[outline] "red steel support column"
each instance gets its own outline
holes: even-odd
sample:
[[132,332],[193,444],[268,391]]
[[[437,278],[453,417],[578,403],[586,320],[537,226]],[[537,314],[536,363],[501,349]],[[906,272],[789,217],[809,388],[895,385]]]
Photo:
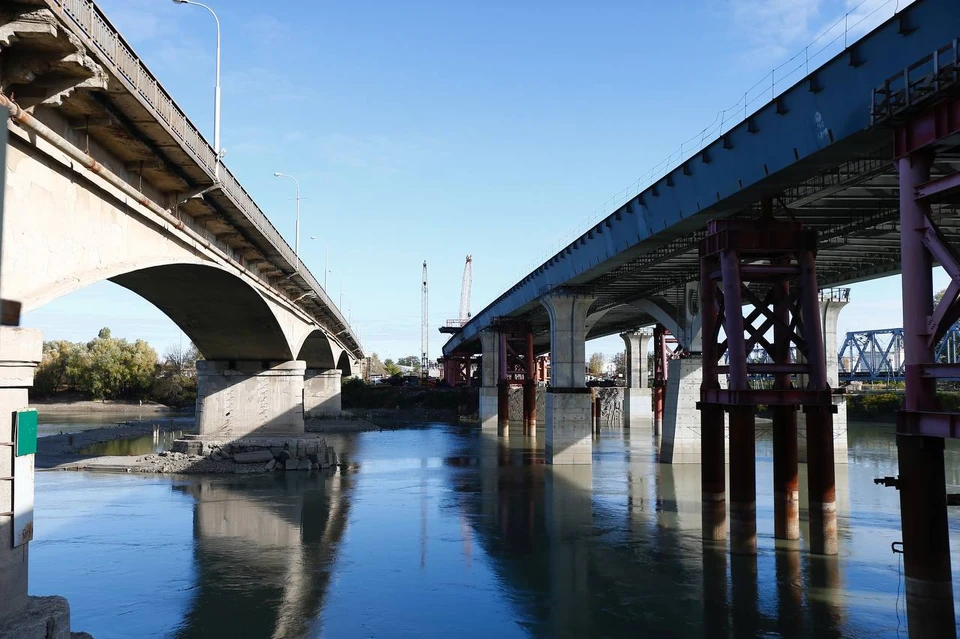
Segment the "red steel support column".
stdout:
[[536,361],[534,357],[533,334],[529,332],[526,335],[526,346],[525,355],[526,375],[523,384],[523,418],[525,431],[528,435],[535,433],[537,425],[536,400],[536,392],[537,388],[536,377]]
[[[774,512],[774,535],[776,539],[799,540],[799,502],[797,424],[796,410],[794,406],[774,406],[772,430],[773,438]],[[778,364],[790,364],[790,343],[787,331],[790,321],[790,282],[785,279],[774,284],[775,290],[774,312],[784,325],[774,324],[774,361]],[[788,372],[775,375],[774,388],[780,390],[788,390],[792,388],[791,376]]]
[[[701,434],[701,467],[702,531],[703,539],[709,541],[726,541],[726,496],[724,424],[723,408],[715,404],[705,404],[700,406]],[[709,276],[710,267],[701,259],[701,294],[703,379],[700,387],[707,389],[720,388],[713,368],[716,364],[716,342],[715,337],[719,321],[719,312],[716,296],[716,285]],[[665,359],[665,339],[664,330],[659,324],[655,332],[655,357]],[[662,416],[662,387],[659,387],[658,407]]]
[[[910,637],[955,636],[955,626],[948,523],[947,519],[943,439],[897,433],[901,514],[908,618]],[[936,379],[922,377],[921,366],[935,361],[928,343],[929,333],[927,322],[932,312],[932,258],[921,240],[928,227],[929,204],[916,199],[916,187],[930,180],[931,154],[916,152],[898,161],[900,186],[902,288],[906,391],[903,411],[935,411],[939,409],[936,397]]]
[[[807,443],[810,543],[812,554],[837,555],[837,531],[832,406],[806,406],[805,410],[807,419]],[[800,257],[800,284],[801,306],[809,369],[808,389],[813,390],[829,389],[826,373],[826,357],[820,321],[819,298],[815,266],[815,255],[813,251],[804,251]]]
[[653,392],[654,414],[654,433],[659,434],[664,414],[667,373],[667,360],[666,329],[658,323],[654,329],[654,385]]
[[501,332],[498,337],[499,339],[499,363],[498,394],[498,435],[505,436],[509,434],[510,401],[509,400],[510,384],[507,373],[507,357],[506,336],[506,332]]
[[[751,406],[731,405],[729,409],[730,509],[730,528],[731,552],[737,554],[756,554],[756,470],[755,447],[755,408]],[[738,252],[725,248],[720,255],[725,312],[724,330],[728,342],[730,390],[749,391],[744,333],[744,320],[740,310],[743,306]]]

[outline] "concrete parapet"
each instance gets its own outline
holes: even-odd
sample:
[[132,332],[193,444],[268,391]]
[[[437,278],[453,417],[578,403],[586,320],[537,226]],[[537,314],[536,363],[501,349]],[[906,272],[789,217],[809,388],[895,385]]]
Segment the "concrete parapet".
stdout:
[[304,432],[304,377],[306,366],[302,361],[286,362],[265,367],[262,363],[246,361],[231,362],[206,360],[197,362],[198,388],[196,415],[199,434],[205,438],[210,436],[233,438],[262,434],[299,434]]
[[547,463],[556,465],[567,464],[592,464],[591,394],[588,389],[555,389],[548,389],[546,403],[545,458]]
[[304,382],[303,405],[305,418],[321,416],[337,416],[342,412],[341,385],[342,374],[339,369],[322,370],[308,369],[305,372]]

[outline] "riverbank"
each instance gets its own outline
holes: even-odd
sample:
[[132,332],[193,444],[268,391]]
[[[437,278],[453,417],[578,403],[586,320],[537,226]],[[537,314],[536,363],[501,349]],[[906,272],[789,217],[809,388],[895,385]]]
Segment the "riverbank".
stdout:
[[149,413],[161,413],[184,412],[180,410],[156,402],[132,400],[98,400],[53,398],[51,399],[31,399],[29,407],[35,408],[42,414],[79,413],[128,413],[132,414]]

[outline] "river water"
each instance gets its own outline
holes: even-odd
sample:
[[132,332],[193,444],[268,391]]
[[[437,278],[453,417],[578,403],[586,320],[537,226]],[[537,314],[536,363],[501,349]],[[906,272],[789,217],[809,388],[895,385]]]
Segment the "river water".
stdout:
[[[342,460],[357,464],[356,471],[341,474],[279,473],[265,476],[171,477],[55,472],[37,473],[36,537],[31,546],[30,593],[67,596],[75,628],[98,637],[411,637],[415,636],[892,637],[907,635],[898,559],[889,546],[900,539],[897,492],[873,485],[873,477],[897,474],[893,426],[850,425],[850,464],[837,467],[840,555],[834,559],[774,550],[770,439],[758,441],[758,557],[744,558],[704,549],[700,537],[699,466],[657,465],[651,429],[604,430],[595,443],[593,467],[547,467],[536,441],[514,432],[506,440],[482,436],[477,429],[439,425],[330,437]],[[950,509],[954,579],[960,576],[960,512]],[[960,483],[960,454],[949,449],[947,475],[953,492]],[[801,535],[806,538],[806,511],[801,511]]]

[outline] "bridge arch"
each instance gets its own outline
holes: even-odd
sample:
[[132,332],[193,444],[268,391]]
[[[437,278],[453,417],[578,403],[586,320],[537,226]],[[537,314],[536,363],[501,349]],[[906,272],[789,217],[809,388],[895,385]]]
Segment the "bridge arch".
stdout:
[[298,351],[297,359],[306,362],[307,369],[325,370],[329,370],[337,367],[337,361],[335,357],[333,349],[325,333],[319,330],[315,330],[308,335],[301,345]]
[[171,264],[135,270],[110,278],[114,282],[132,291],[153,304],[183,330],[207,360],[239,360],[288,361],[294,358],[287,338],[275,314],[260,294],[240,278],[221,268],[198,264]]
[[349,353],[345,349],[340,353],[337,364],[337,368],[341,371],[343,377],[348,377],[354,374],[352,370],[352,365]]

